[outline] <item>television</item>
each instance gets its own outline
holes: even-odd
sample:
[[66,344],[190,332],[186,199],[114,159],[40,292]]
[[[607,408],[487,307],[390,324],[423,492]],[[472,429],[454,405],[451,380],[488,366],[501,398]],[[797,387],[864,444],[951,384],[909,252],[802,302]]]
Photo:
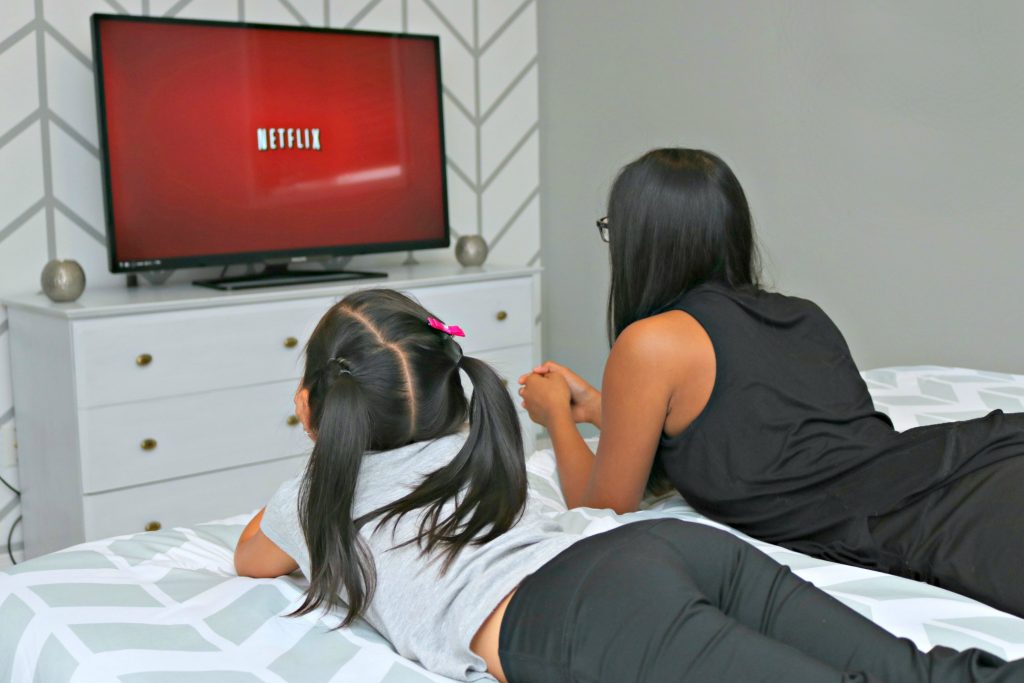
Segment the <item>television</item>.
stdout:
[[202,266],[264,262],[262,273],[195,283],[224,289],[381,275],[289,267],[312,258],[449,246],[439,47],[437,36],[286,26],[93,14],[92,32],[110,272],[120,273]]

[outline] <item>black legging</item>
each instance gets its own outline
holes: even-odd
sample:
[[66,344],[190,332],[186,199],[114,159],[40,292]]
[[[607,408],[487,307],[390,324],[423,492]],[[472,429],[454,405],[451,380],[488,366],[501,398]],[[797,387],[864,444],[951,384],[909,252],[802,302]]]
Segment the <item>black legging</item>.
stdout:
[[1020,579],[1024,562],[1024,521],[1021,484],[1024,480],[1024,457],[1015,457],[981,469],[929,494],[896,512],[868,520],[871,533],[877,540],[877,550],[882,569],[891,573],[925,581],[968,596],[1007,612],[1024,617],[1024,583]]
[[525,580],[509,604],[500,630],[499,654],[509,683],[588,682],[606,681],[612,683],[695,681],[700,683],[811,682],[1024,681],[1024,660],[1009,663],[978,649],[959,652],[939,646],[926,655],[905,639],[897,638],[792,573],[750,545],[718,529],[676,520],[655,520],[631,524],[583,540],[570,547]]

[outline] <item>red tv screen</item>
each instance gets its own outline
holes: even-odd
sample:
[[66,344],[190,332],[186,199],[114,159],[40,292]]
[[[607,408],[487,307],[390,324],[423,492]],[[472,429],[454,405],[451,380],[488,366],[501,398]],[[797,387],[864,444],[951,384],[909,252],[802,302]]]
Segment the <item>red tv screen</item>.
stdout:
[[363,252],[446,245],[448,240],[437,38],[431,37],[95,16],[94,43],[98,55],[101,126],[105,128],[108,227],[113,271],[255,260],[260,256]]

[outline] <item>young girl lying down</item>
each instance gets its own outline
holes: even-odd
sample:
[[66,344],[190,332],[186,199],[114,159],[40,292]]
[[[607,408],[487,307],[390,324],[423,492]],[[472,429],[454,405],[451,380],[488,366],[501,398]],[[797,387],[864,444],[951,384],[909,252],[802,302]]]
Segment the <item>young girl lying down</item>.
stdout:
[[[300,569],[310,584],[298,613],[341,610],[346,624],[361,616],[391,641],[399,653],[440,674],[459,679],[542,683],[550,681],[745,681],[1024,681],[1024,661],[1008,663],[979,650],[918,652],[909,641],[896,638],[791,573],[749,545],[720,530],[676,520],[643,521],[584,539],[562,532],[554,521],[526,512],[527,481],[519,422],[507,389],[487,363],[465,356],[455,339],[463,330],[443,323],[407,296],[388,290],[367,290],[350,295],[326,313],[307,343],[304,375],[295,397],[297,413],[315,445],[303,475],[285,483],[241,534],[234,560],[240,576],[275,577]],[[466,400],[459,370],[473,383],[472,401]]]

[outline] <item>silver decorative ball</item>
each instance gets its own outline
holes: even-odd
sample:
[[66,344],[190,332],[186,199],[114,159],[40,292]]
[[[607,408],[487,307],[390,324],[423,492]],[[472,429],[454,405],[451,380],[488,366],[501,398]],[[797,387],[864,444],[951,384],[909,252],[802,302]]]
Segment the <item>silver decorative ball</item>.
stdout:
[[488,254],[488,247],[486,241],[480,235],[463,235],[457,240],[455,248],[455,254],[458,262],[464,266],[481,266],[485,261]]
[[41,283],[43,291],[53,302],[71,302],[79,298],[85,289],[86,280],[85,272],[79,263],[73,260],[51,260],[44,266],[41,276]]

